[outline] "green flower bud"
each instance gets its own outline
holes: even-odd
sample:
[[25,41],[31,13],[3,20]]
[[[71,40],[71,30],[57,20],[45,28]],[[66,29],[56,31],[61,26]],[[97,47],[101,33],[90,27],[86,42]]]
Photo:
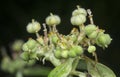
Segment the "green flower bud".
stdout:
[[81,14],[79,15],[73,16],[71,17],[71,21],[72,25],[80,26],[81,24],[85,23],[86,19],[87,18],[83,15]]
[[97,37],[96,41],[97,45],[101,47],[106,47],[110,44],[112,39],[111,38],[109,34],[101,34]]
[[53,35],[52,38],[52,42],[56,44],[58,40],[59,39],[57,35]]
[[55,57],[57,58],[61,58],[61,49],[57,48],[54,52]]
[[29,51],[29,49],[27,45],[27,43],[24,43],[22,47],[22,50],[25,51]]
[[82,14],[86,16],[87,16],[87,13],[85,9],[83,8],[77,8],[79,9],[75,9],[72,13],[72,16],[74,16]]
[[11,48],[12,48],[13,51],[20,51],[22,48],[22,46],[24,42],[23,40],[15,40],[17,41],[13,41],[15,42],[13,43]]
[[75,35],[71,35],[70,38],[71,41],[75,42],[77,40],[77,36]]
[[71,56],[73,58],[77,56],[75,50],[74,52],[74,48],[71,48],[68,54],[70,58]]
[[41,28],[40,24],[36,21],[33,20],[32,23],[29,23],[26,28],[28,33],[34,33],[38,32]]
[[47,25],[52,26],[60,24],[61,20],[59,16],[58,15],[54,15],[51,13],[50,12],[50,16],[47,17],[46,20],[45,20]]
[[32,52],[36,52],[38,50],[39,44],[35,44],[37,45],[30,51]]
[[79,55],[83,53],[83,48],[80,46],[73,46],[72,49],[77,55]]
[[90,34],[87,36],[91,39],[95,39],[97,37],[98,33],[97,29],[96,31],[94,31]]
[[29,60],[29,62],[27,62],[27,66],[31,66],[35,64],[36,62],[36,60]]
[[63,50],[61,53],[62,58],[68,58],[68,50]]
[[29,52],[22,52],[20,56],[23,60],[28,61],[29,59]]
[[28,43],[26,43],[29,49],[31,50],[35,48],[37,44],[38,43],[34,40],[30,38],[27,42]]
[[96,47],[94,46],[89,46],[87,50],[88,50],[89,53],[94,53],[92,52],[96,51]]
[[87,25],[85,27],[85,32],[88,36],[89,35],[93,32],[97,30],[97,27],[95,25],[91,24]]
[[37,54],[33,52],[31,53],[30,54],[30,59],[38,59]]

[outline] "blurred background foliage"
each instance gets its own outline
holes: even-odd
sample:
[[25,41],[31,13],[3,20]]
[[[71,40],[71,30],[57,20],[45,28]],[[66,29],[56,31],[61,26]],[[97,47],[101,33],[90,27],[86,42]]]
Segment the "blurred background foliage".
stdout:
[[[58,14],[61,18],[62,19],[62,23],[57,27],[60,33],[64,34],[68,34],[72,28],[73,27],[70,23],[71,12],[76,8],[76,5],[79,5],[87,9],[89,9],[88,8],[92,10],[94,16],[94,20],[95,24],[102,28],[106,30],[106,33],[109,33],[113,39],[112,43],[111,44],[108,48],[104,50],[100,48],[97,49],[98,57],[100,62],[106,65],[112,69],[116,73],[117,77],[120,77],[120,60],[119,62],[120,56],[119,57],[120,51],[120,10],[120,1],[118,0],[77,0],[3,0],[1,1],[0,2],[0,42],[0,46],[4,46],[6,47],[9,54],[11,54],[9,46],[11,42],[15,40],[16,39],[22,39],[27,40],[29,36],[30,37],[33,36],[34,38],[34,35],[28,34],[26,31],[26,26],[33,18],[41,23],[41,24],[45,22],[45,19],[49,14],[51,12],[54,14]],[[0,76],[4,77],[4,76],[6,77],[6,73],[5,73],[1,71],[1,75]],[[2,55],[0,55],[0,60],[2,59]],[[40,34],[43,34],[41,30]],[[88,20],[87,22],[89,22]],[[104,51],[106,52],[103,52]]]

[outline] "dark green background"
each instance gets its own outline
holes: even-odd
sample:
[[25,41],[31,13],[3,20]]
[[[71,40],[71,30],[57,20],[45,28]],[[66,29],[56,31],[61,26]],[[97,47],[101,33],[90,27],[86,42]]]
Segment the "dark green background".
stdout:
[[[76,8],[76,5],[80,5],[86,9],[90,8],[92,11],[94,16],[94,20],[95,24],[102,28],[106,30],[106,33],[109,33],[113,39],[112,43],[111,44],[108,48],[103,51],[103,49],[99,48],[98,47],[97,54],[98,52],[99,61],[110,67],[116,73],[117,77],[120,77],[120,1],[118,0],[1,0],[0,3],[0,46],[6,46],[7,50],[9,51],[8,44],[18,38],[27,40],[28,37],[33,36],[34,38],[34,35],[26,33],[26,26],[33,18],[41,23],[42,23],[46,22],[44,21],[47,15],[48,16],[51,11],[53,14],[57,14],[61,17],[62,21],[62,23],[56,28],[58,28],[60,33],[67,34],[69,33],[72,27],[72,26],[70,23],[71,12]],[[2,71],[2,75],[0,75],[1,76],[5,74]],[[42,34],[42,31],[40,31],[40,34]],[[9,75],[5,76],[6,77]],[[11,52],[7,52],[9,53]]]

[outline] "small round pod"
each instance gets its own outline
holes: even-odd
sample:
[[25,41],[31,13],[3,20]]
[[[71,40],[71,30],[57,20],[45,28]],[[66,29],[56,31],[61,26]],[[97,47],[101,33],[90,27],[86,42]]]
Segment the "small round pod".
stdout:
[[22,46],[24,42],[23,40],[15,40],[12,45],[11,47],[13,51],[18,51],[16,52],[21,51]]
[[29,59],[29,52],[22,52],[20,56],[23,60],[28,61]]
[[27,45],[27,43],[24,43],[22,47],[22,50],[25,51],[29,51],[29,49]]
[[54,52],[55,57],[57,58],[61,58],[61,49],[59,49],[57,48]]
[[26,28],[28,33],[34,33],[38,32],[41,28],[41,26],[39,22],[32,20],[32,23],[29,23]]
[[69,39],[74,42],[76,42],[77,38],[77,36],[75,35],[70,35]]
[[97,29],[96,31],[94,31],[90,34],[87,36],[91,39],[95,39],[97,37],[98,33]]
[[61,55],[62,58],[68,58],[68,53],[69,51],[65,49],[66,50],[62,50]]
[[57,43],[59,38],[58,37],[56,34],[54,35],[52,35],[52,41],[55,45]]
[[96,41],[97,45],[101,47],[106,47],[110,44],[112,40],[109,34],[101,34],[97,37]]
[[72,15],[70,22],[71,20],[71,24],[74,25],[79,26],[84,23],[86,22],[86,16],[82,14],[79,15],[73,16]]
[[45,21],[48,26],[52,26],[60,24],[61,20],[59,16],[57,15],[53,15],[51,12],[50,14],[45,20]]
[[72,46],[72,50],[78,55],[81,55],[83,52],[83,48],[81,46],[75,45],[76,46]]
[[92,53],[96,51],[96,47],[92,45],[90,45],[87,50],[88,50],[89,53]]
[[68,52],[69,57],[72,57],[73,58],[77,56],[76,51],[75,53],[74,48],[70,48],[69,53]]
[[30,38],[27,42],[28,43],[26,43],[29,49],[31,50],[35,48],[37,44],[37,43],[34,39]]
[[77,9],[76,9],[72,12],[72,16],[76,16],[77,15],[82,14],[86,16],[87,16],[87,13],[85,9],[83,8],[79,8],[81,7],[77,6]]
[[29,58],[30,56],[31,61],[33,59],[38,59],[37,53],[31,52]]
[[93,32],[97,30],[97,29],[96,25],[92,24],[89,24],[85,26],[85,32],[87,36],[88,34],[88,36]]

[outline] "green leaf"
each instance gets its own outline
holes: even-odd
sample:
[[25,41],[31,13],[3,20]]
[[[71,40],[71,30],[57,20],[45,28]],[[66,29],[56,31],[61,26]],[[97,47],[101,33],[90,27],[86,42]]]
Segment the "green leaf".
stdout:
[[108,67],[100,63],[96,63],[95,65],[95,62],[90,59],[85,61],[87,61],[87,64],[88,72],[91,76],[92,74],[92,77],[116,77],[116,76],[112,70]]
[[71,71],[72,67],[72,64],[74,59],[70,58],[72,59],[68,59],[67,61],[53,69],[48,76],[49,77],[67,77]]
[[77,69],[81,70],[85,70],[83,71],[87,70],[87,65],[85,60],[81,59],[80,58],[78,65],[77,64]]

